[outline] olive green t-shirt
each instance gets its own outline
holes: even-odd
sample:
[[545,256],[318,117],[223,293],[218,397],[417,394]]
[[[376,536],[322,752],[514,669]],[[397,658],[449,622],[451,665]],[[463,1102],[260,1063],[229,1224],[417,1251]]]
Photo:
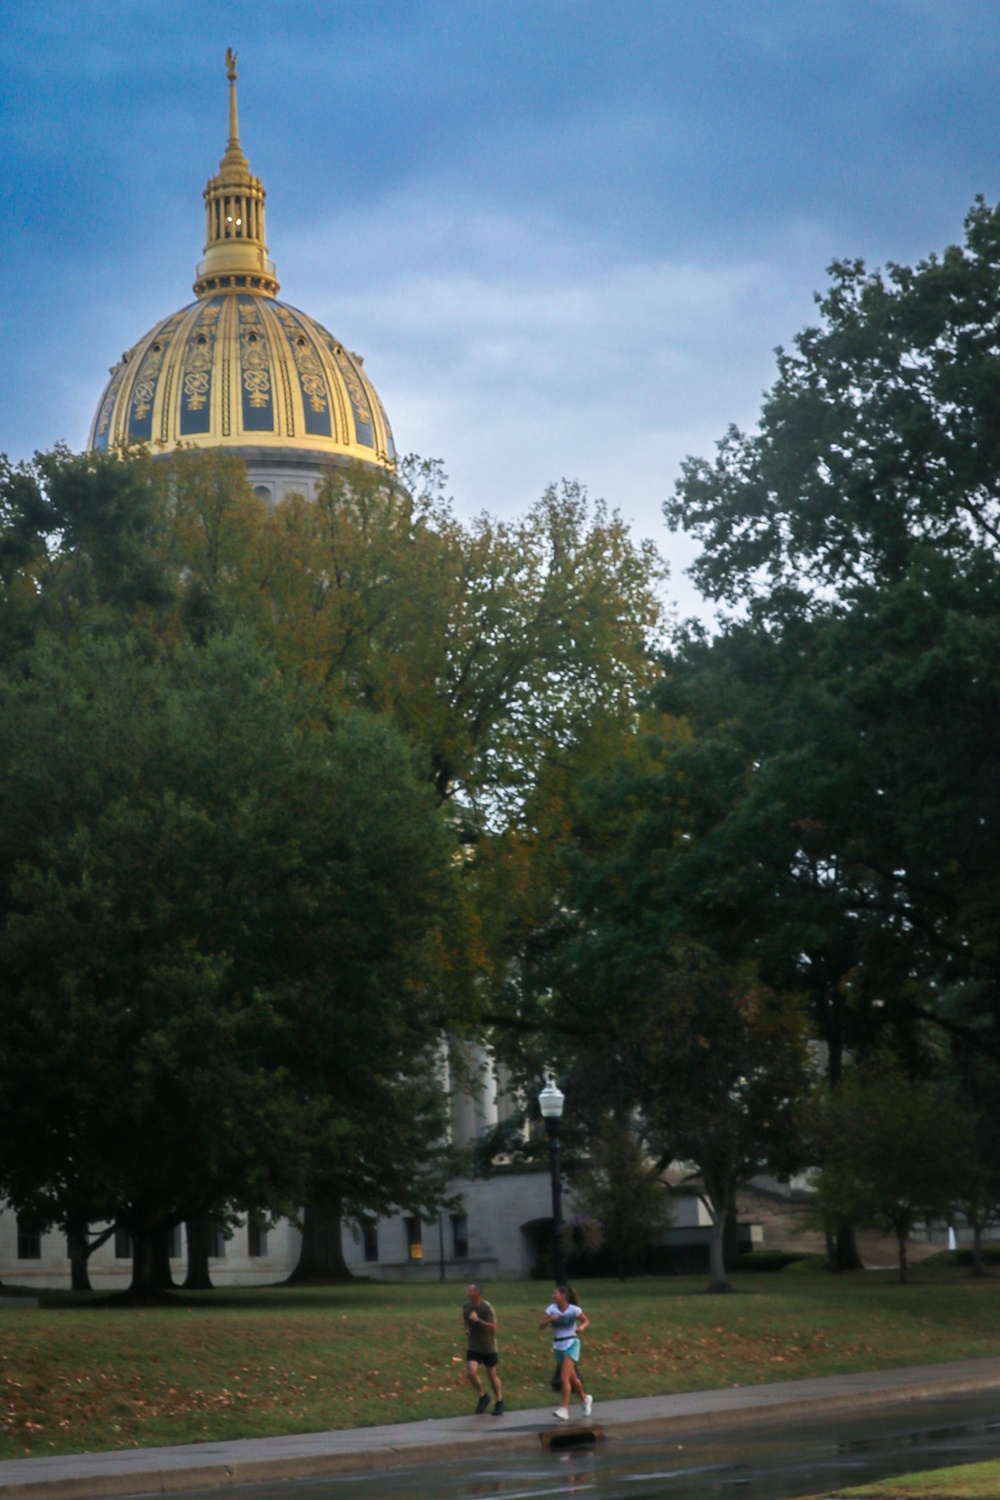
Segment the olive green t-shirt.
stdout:
[[496,1323],[496,1318],[492,1306],[485,1300],[481,1300],[475,1309],[470,1301],[466,1299],[462,1308],[462,1315],[465,1323],[468,1350],[481,1354],[497,1353],[496,1332],[483,1328],[481,1323],[470,1321],[470,1313],[475,1310],[479,1319],[484,1319],[490,1323]]

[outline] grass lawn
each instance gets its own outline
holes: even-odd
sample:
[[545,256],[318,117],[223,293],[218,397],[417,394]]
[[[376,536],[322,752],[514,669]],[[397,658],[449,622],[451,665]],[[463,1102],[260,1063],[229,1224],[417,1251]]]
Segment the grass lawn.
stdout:
[[[463,1341],[459,1315],[462,1286],[433,1284],[415,1286],[369,1285],[209,1292],[145,1309],[48,1293],[40,1311],[0,1309],[0,1457],[298,1432],[449,1415],[472,1410],[471,1393],[463,1380]],[[903,1288],[888,1275],[861,1272],[836,1278],[801,1264],[778,1273],[738,1276],[736,1296],[707,1297],[703,1277],[581,1282],[578,1291],[593,1322],[584,1342],[583,1370],[596,1399],[654,1394],[995,1354],[1000,1348],[1000,1278],[976,1282],[951,1266],[927,1265]],[[522,1281],[486,1288],[500,1318],[501,1368],[509,1407],[540,1405],[550,1400],[548,1342],[535,1326],[549,1287]]]
[[853,1488],[836,1492],[839,1497],[870,1497],[874,1500],[1000,1500],[1000,1461],[991,1461],[941,1469],[903,1476],[867,1486]]

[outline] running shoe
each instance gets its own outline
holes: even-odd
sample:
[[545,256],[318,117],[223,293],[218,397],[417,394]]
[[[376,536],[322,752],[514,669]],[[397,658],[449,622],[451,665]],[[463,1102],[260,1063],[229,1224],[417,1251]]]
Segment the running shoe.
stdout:
[[490,1398],[487,1394],[483,1394],[479,1399],[474,1414],[479,1415],[484,1414],[487,1410],[490,1404]]
[[583,1397],[582,1406],[584,1417],[590,1417],[593,1407],[593,1396],[588,1394]]
[[565,1421],[569,1421],[569,1409],[565,1406],[559,1406],[553,1410],[553,1416],[560,1420]]
[[505,1404],[503,1400],[498,1400],[494,1406],[492,1414],[495,1416],[499,1416],[505,1414]]

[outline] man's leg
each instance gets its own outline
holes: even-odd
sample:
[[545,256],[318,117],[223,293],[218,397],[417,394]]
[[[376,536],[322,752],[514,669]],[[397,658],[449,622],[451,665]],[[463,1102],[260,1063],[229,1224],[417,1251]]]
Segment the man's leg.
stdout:
[[487,1367],[487,1375],[497,1401],[503,1401],[502,1386],[499,1371],[497,1366],[493,1365]]
[[486,1393],[479,1372],[479,1361],[469,1360],[466,1363],[466,1372],[468,1381],[476,1391],[481,1399]]

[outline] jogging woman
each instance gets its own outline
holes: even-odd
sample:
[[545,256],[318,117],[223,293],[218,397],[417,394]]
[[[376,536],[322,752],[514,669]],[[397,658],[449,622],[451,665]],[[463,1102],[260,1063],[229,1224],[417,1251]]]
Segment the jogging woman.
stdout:
[[589,1319],[580,1306],[571,1300],[569,1289],[563,1285],[555,1287],[552,1303],[546,1308],[539,1327],[552,1329],[554,1354],[561,1378],[562,1404],[553,1410],[553,1416],[567,1422],[571,1389],[580,1396],[584,1417],[590,1417],[594,1399],[585,1392],[576,1370],[581,1348],[579,1335],[589,1327]]

